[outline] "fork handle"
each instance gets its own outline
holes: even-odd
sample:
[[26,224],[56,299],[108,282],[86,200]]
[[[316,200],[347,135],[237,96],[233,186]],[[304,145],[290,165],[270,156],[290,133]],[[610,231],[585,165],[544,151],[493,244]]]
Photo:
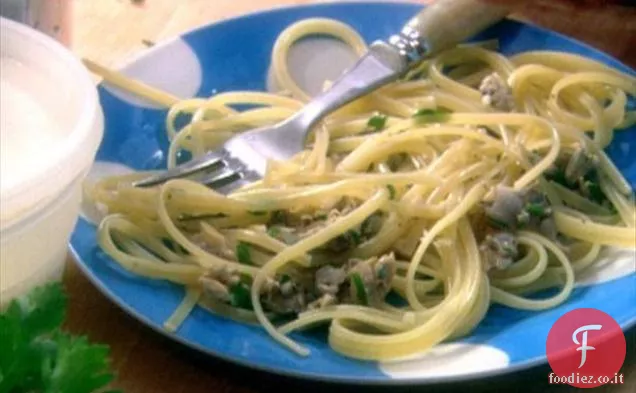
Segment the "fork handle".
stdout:
[[486,0],[437,0],[414,17],[407,23],[399,34],[390,38],[390,43],[398,49],[402,55],[407,57],[409,63],[415,63],[426,57],[452,47],[475,35],[481,31],[505,18],[511,12],[508,8],[490,3]]
[[485,3],[480,0],[440,0],[427,7],[407,23],[399,34],[393,36],[387,41],[375,41],[364,56],[350,69],[334,82],[330,89],[311,100],[303,109],[287,120],[287,125],[302,132],[280,135],[282,141],[277,150],[290,157],[303,147],[307,132],[323,117],[346,104],[378,88],[403,76],[411,67],[424,58],[455,45],[474,35],[480,31],[504,18],[509,13],[505,8]]

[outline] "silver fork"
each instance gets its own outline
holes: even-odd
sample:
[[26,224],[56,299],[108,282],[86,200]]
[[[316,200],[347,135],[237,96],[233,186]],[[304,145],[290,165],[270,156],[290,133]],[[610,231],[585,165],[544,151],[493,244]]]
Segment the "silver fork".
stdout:
[[329,90],[316,97],[290,118],[278,124],[245,132],[230,139],[220,149],[210,152],[183,164],[135,182],[133,186],[144,187],[153,186],[172,179],[199,175],[196,180],[221,192],[228,193],[263,177],[265,173],[267,160],[288,160],[303,149],[307,134],[314,125],[328,114],[348,103],[402,76],[422,59],[454,46],[504,18],[509,13],[506,8],[486,3],[481,0],[438,0],[418,14],[407,23],[399,34],[394,35],[387,41],[377,41],[370,45],[368,52],[348,71],[335,81]]

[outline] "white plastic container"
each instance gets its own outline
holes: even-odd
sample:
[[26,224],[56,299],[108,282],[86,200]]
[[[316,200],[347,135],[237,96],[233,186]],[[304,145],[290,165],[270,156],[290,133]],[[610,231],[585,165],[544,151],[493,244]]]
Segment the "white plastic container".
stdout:
[[81,195],[81,183],[92,164],[103,133],[103,115],[99,102],[96,88],[87,70],[75,56],[57,41],[28,27],[0,17],[0,71],[2,102],[0,109],[1,160],[0,169],[0,308],[16,297],[43,283],[61,278],[67,254],[68,240],[78,217]]

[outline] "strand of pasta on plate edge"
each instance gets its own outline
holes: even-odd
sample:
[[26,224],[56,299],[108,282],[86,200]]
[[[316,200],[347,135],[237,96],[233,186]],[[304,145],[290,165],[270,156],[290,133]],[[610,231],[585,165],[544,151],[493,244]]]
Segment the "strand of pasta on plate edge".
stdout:
[[[636,211],[631,187],[604,152],[615,133],[636,124],[636,112],[626,109],[629,97],[636,98],[636,78],[589,59],[562,52],[532,51],[506,57],[495,51],[496,42],[461,45],[424,62],[405,77],[336,111],[312,131],[305,150],[287,162],[270,162],[265,178],[226,196],[188,179],[173,180],[154,188],[135,188],[130,184],[144,173],[105,178],[87,187],[86,194],[107,212],[98,229],[100,247],[125,269],[142,276],[174,282],[187,288],[185,299],[165,325],[174,331],[197,304],[219,314],[248,323],[260,323],[272,337],[301,355],[309,352],[286,336],[291,332],[329,323],[329,344],[337,352],[353,358],[379,360],[404,357],[469,333],[482,321],[491,303],[527,310],[544,310],[561,304],[572,292],[577,274],[594,264],[603,247],[635,248]],[[219,93],[211,97],[180,100],[130,81],[129,91],[170,105],[166,126],[170,142],[168,165],[173,167],[183,151],[195,157],[221,146],[233,134],[286,119],[311,98],[292,79],[286,64],[287,52],[295,40],[278,39],[272,54],[273,73],[282,91],[276,94],[248,91]],[[320,19],[321,29],[363,53],[366,47],[358,33],[340,22]],[[293,23],[280,37],[292,36],[312,19]],[[182,114],[191,117],[186,125],[177,129],[174,121]],[[559,288],[548,297],[528,296],[547,288]],[[233,106],[241,104],[256,106],[239,112]],[[109,71],[105,81],[125,76]]]

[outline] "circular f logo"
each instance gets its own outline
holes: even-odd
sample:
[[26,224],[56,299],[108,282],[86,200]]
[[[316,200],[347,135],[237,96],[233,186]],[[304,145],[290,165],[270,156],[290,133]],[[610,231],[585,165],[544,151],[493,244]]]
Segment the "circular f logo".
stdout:
[[[595,348],[587,345],[588,330],[600,330],[602,327],[602,325],[585,325],[575,330],[572,336],[572,341],[576,344],[581,344],[581,346],[577,348],[577,351],[581,351],[581,362],[578,368],[581,368],[585,364],[586,358],[586,354],[588,350],[594,350]],[[582,331],[582,342],[579,342],[577,338],[577,334]]]
[[602,385],[615,378],[624,361],[626,353],[626,344],[624,335],[620,327],[612,317],[600,310],[589,308],[584,308],[570,311],[557,320],[550,330],[546,344],[546,351],[549,363],[555,375],[572,386],[583,388],[590,388]]

